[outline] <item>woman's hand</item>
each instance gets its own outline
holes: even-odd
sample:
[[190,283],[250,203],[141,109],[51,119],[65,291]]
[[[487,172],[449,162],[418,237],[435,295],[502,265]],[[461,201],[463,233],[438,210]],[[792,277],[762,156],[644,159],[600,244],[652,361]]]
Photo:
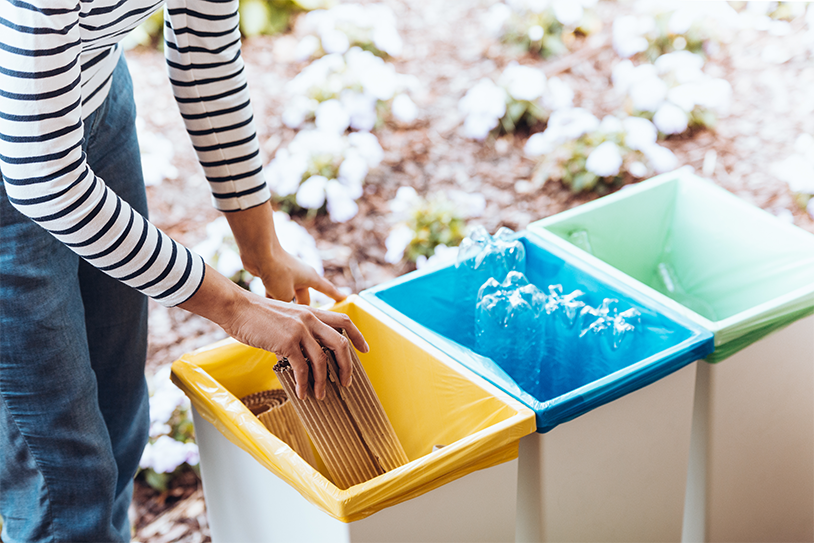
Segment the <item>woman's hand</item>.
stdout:
[[262,280],[268,297],[288,302],[296,298],[297,303],[306,305],[310,304],[309,288],[313,288],[340,302],[346,297],[330,282],[317,274],[315,270],[287,252],[281,247],[274,228],[273,213],[270,203],[266,203],[249,209],[225,214],[237,242],[244,267],[248,272]]
[[309,377],[309,359],[314,381],[314,392],[318,399],[324,398],[327,372],[327,361],[322,345],[334,352],[340,371],[340,381],[343,386],[350,385],[352,377],[351,352],[353,347],[337,329],[345,329],[356,348],[362,352],[368,352],[368,347],[363,337],[347,315],[264,298],[242,289],[207,265],[203,283],[197,292],[179,307],[200,315],[218,324],[231,336],[245,344],[275,353],[279,357],[288,358],[294,371],[297,387],[297,396],[305,398]]

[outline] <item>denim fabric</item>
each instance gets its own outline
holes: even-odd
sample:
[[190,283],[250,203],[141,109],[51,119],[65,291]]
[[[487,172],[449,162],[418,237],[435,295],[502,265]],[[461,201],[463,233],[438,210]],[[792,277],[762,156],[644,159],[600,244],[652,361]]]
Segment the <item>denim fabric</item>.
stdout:
[[[133,488],[133,478],[149,432],[148,395],[144,375],[147,341],[147,297],[96,270],[11,206],[0,184],[0,514],[4,519],[2,539],[6,543],[45,541],[130,541],[130,527],[127,515]],[[84,121],[84,149],[93,172],[134,208],[146,216],[147,206],[135,127],[135,109],[129,72],[123,57],[113,75],[111,91],[104,103]]]

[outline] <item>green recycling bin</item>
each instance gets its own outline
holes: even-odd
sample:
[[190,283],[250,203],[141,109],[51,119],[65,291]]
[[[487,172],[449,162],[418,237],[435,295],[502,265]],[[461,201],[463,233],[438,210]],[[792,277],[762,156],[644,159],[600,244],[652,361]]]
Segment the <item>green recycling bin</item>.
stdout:
[[747,203],[723,189],[682,169],[657,177],[579,207],[533,223],[528,229],[690,318],[715,334],[715,350],[698,369],[683,537],[684,541],[814,541],[814,302],[814,236]]

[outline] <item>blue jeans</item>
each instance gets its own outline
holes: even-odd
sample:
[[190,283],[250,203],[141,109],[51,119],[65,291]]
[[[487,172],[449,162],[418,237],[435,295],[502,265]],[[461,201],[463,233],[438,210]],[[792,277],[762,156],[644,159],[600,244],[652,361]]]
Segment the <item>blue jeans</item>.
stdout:
[[[0,183],[0,514],[3,518],[2,540],[6,543],[42,541],[130,541],[130,526],[127,514],[132,497],[133,480],[149,431],[148,396],[144,373],[147,343],[147,297],[96,270],[9,204],[5,191]],[[129,72],[123,57],[113,75],[111,91],[104,104],[84,121],[84,148],[92,171],[142,215],[148,212],[135,127],[135,109]]]

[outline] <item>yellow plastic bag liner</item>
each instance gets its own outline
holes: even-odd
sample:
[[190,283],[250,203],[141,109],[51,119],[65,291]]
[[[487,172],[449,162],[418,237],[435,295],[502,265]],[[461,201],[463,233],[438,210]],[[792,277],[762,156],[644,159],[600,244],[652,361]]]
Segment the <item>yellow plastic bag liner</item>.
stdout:
[[[519,439],[535,431],[535,416],[531,410],[454,361],[358,297],[353,296],[332,309],[350,316],[369,344],[370,352],[359,357],[410,460],[407,464],[360,484],[341,491],[328,479],[323,464],[318,462],[319,471],[310,466],[287,445],[268,431],[238,399],[258,391],[281,387],[272,368],[277,359],[273,354],[227,340],[184,356],[172,364],[172,379],[187,395],[202,417],[211,423],[226,437],[328,514],[344,522],[359,520],[385,508],[418,496],[475,471],[517,459]],[[444,446],[433,453],[434,445]]]

